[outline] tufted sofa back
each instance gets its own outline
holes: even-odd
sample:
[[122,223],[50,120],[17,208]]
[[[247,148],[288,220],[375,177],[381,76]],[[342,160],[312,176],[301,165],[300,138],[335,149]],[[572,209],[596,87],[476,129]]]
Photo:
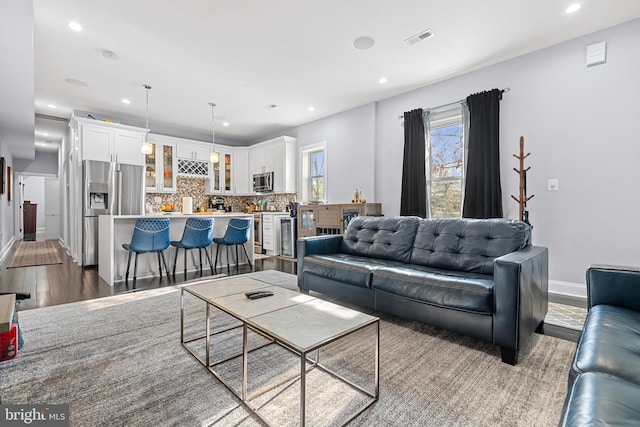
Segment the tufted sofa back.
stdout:
[[391,260],[437,268],[493,275],[493,262],[495,258],[519,250],[531,244],[531,227],[522,221],[495,219],[423,219],[416,217],[362,217],[353,218],[345,232],[341,245],[341,253]]
[[416,217],[374,217],[360,216],[352,220],[345,231],[341,246],[341,253],[399,261],[409,263],[414,246],[414,242],[420,218]]
[[411,263],[437,268],[493,275],[493,262],[495,258],[518,250],[530,245],[531,233],[531,227],[522,221],[496,219],[420,219],[410,260]]

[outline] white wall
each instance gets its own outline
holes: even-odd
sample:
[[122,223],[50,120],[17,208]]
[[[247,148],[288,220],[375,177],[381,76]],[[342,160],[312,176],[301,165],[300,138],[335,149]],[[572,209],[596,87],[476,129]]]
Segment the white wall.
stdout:
[[[8,183],[5,183],[5,189],[4,193],[0,194],[0,260],[6,255],[14,239],[15,221],[15,216],[14,209],[16,202],[15,202],[17,194],[15,193],[16,186],[12,184],[12,201],[8,201]],[[2,130],[0,127],[0,156],[5,158],[5,167],[12,166],[13,160],[6,143],[5,143]],[[11,182],[15,184],[15,179]],[[5,173],[5,180],[6,178],[6,171]]]
[[[581,296],[586,294],[584,274],[588,265],[594,263],[640,265],[640,196],[636,187],[640,180],[640,146],[636,124],[640,115],[640,104],[636,99],[640,91],[640,79],[636,76],[640,66],[640,19],[394,97],[281,132],[299,138],[299,147],[327,140],[328,152],[329,203],[349,202],[354,187],[362,187],[368,200],[382,203],[383,213],[388,216],[399,214],[404,133],[398,115],[418,107],[434,107],[464,99],[470,94],[494,88],[511,88],[501,103],[501,159],[504,217],[518,218],[518,206],[509,196],[518,193],[517,160],[511,155],[519,151],[519,136],[525,136],[525,150],[532,153],[525,163],[532,168],[528,174],[528,193],[536,196],[528,203],[534,244],[548,247],[550,252],[550,287],[552,291]],[[587,68],[585,64],[586,46],[606,40],[608,49],[607,64]],[[559,179],[559,192],[547,192],[547,181],[551,178]]]
[[58,152],[46,152],[36,151],[34,160],[18,159],[15,160],[15,170],[18,172],[22,172],[26,174],[37,174],[42,175],[57,176],[59,168],[58,165]]
[[372,166],[374,162],[375,126],[375,104],[368,104],[354,109],[281,132],[276,135],[268,136],[260,140],[265,140],[282,135],[292,136],[297,138],[298,149],[325,141],[327,142],[327,157],[326,161],[327,173],[327,203],[347,203],[351,201],[353,193],[356,187],[363,190],[365,198],[369,201],[373,201],[375,190],[374,179],[376,172]]
[[[525,150],[532,153],[525,163],[532,167],[528,175],[528,193],[536,196],[528,203],[535,244],[549,247],[551,289],[557,291],[584,296],[584,272],[590,263],[607,263],[636,265],[640,264],[640,199],[637,186],[640,181],[640,146],[637,129],[640,107],[637,97],[640,92],[640,79],[636,76],[640,66],[640,19],[621,25],[380,102],[376,119],[376,200],[382,202],[385,215],[398,215],[400,202],[403,130],[396,116],[416,107],[434,107],[464,98],[469,94],[494,88],[510,87],[501,104],[501,159],[503,199],[505,217],[518,218],[518,206],[509,196],[518,192],[518,177],[512,169],[518,165],[512,154],[517,152],[519,136],[525,136]],[[589,68],[585,67],[585,52],[588,44],[607,41],[607,63]],[[559,192],[547,192],[548,178],[559,179]]]

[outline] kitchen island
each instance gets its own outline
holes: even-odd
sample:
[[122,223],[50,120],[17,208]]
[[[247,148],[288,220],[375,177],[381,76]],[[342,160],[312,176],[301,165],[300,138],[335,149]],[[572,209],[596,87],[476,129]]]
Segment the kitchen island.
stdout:
[[[214,219],[214,237],[223,237],[230,219],[235,218],[241,218],[248,219],[253,222],[253,214],[231,213],[183,214],[179,213],[138,215],[100,215],[99,220],[98,274],[106,283],[112,286],[119,281],[123,281],[126,273],[128,252],[122,248],[122,243],[130,243],[136,219],[144,218],[170,218],[170,240],[180,241],[187,218],[191,216]],[[143,254],[138,257],[138,265],[137,278],[158,276],[158,262],[155,254]],[[197,250],[189,250],[187,257],[187,270],[191,272],[198,270],[200,264]],[[173,261],[175,257],[175,248],[171,246],[164,252],[169,271],[173,270]],[[253,266],[253,224],[250,226],[251,234],[249,241],[245,245]],[[227,265],[226,251],[221,247],[218,263],[218,267]],[[184,271],[184,257],[181,252],[177,261],[176,273]],[[208,262],[203,253],[203,274],[210,274]],[[213,263],[215,255],[215,243],[208,249]],[[247,263],[244,254],[241,250],[240,263]],[[133,261],[132,262],[130,277],[132,281],[133,273]]]

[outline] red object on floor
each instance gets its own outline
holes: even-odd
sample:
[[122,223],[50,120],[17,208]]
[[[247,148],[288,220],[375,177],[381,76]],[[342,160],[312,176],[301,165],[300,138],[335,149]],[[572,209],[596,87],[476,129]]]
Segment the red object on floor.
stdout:
[[18,352],[17,339],[17,325],[14,324],[9,331],[4,333],[0,333],[0,362],[12,359],[16,357]]

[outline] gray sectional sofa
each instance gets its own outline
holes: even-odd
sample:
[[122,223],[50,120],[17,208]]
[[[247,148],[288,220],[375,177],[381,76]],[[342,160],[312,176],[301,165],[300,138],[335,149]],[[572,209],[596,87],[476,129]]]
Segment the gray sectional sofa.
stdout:
[[569,374],[568,391],[565,402],[565,408],[560,422],[561,426],[623,425],[632,426],[640,425],[640,268],[619,266],[594,265],[589,267],[586,274],[588,313]]
[[298,240],[298,285],[301,291],[307,293],[311,290],[332,296],[344,301],[476,337],[500,346],[503,362],[516,364],[519,349],[535,330],[542,327],[548,307],[548,249],[531,245],[531,227],[524,222],[498,219],[481,220],[469,219],[423,219],[416,217],[363,217],[353,219],[343,235],[307,237]]

